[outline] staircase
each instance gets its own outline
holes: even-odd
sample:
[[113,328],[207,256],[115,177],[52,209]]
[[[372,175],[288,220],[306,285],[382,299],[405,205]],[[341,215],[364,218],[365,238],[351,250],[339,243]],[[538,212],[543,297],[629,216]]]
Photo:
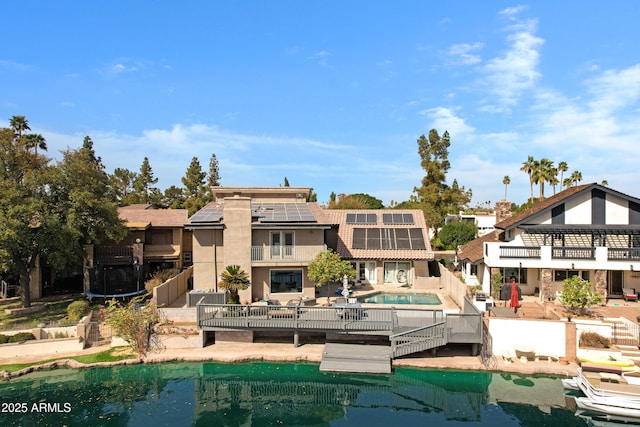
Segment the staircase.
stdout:
[[423,327],[416,328],[396,333],[389,337],[391,342],[392,356],[394,358],[414,353],[432,349],[445,345],[447,341],[445,330],[446,321],[442,321],[435,324]]
[[640,331],[639,325],[623,317],[618,318],[607,318],[603,319],[603,323],[610,325],[612,332],[611,334],[613,343],[620,349],[623,357],[636,361],[636,364],[640,364],[640,351],[639,347]]

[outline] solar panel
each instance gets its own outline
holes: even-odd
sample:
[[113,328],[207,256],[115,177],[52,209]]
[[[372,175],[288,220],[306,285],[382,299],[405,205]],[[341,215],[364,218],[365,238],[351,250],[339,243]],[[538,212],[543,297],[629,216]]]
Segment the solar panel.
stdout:
[[383,213],[383,224],[414,224],[413,213]]
[[374,213],[347,213],[346,218],[346,224],[377,224],[377,215]]
[[412,249],[426,249],[426,247],[422,231],[422,229],[418,228],[411,228],[409,230],[411,242],[411,245]]
[[189,220],[190,223],[199,223],[218,222],[222,219],[223,215],[223,207],[219,206],[221,207],[206,208],[198,212],[192,216]]
[[252,209],[256,218],[261,222],[318,222],[307,204],[303,203],[256,203],[252,205]]
[[369,249],[398,250],[417,250],[426,249],[426,247],[421,228],[353,228],[352,249]]

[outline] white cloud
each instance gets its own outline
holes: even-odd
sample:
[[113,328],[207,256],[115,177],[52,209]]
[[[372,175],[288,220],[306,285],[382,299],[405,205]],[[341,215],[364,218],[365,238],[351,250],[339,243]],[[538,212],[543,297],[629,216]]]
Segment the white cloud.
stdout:
[[33,68],[31,65],[20,63],[15,61],[7,60],[0,60],[0,68],[8,71],[19,72],[25,72],[33,70]]
[[463,118],[458,117],[452,109],[444,107],[435,107],[422,111],[422,114],[428,117],[432,120],[430,128],[438,129],[441,133],[447,130],[452,135],[460,136],[474,131],[474,128],[466,124]]
[[479,63],[481,60],[480,56],[472,53],[471,52],[484,48],[484,44],[480,42],[475,43],[465,43],[453,45],[449,48],[449,55],[455,58],[454,62],[457,64],[466,65],[471,65]]

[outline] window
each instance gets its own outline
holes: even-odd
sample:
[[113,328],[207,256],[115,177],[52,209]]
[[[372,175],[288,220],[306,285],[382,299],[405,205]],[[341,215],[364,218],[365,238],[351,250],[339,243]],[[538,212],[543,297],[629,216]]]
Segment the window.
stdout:
[[270,270],[270,289],[272,294],[283,293],[302,293],[303,287],[303,280],[302,278],[303,274],[302,270]]
[[376,284],[376,265],[375,261],[352,261],[351,264],[352,268],[357,271],[357,279],[362,283]]
[[408,262],[384,262],[384,283],[387,284],[393,283],[394,284],[410,284],[410,274],[411,264]]
[[169,229],[153,229],[151,230],[147,230],[145,234],[145,243],[153,245],[168,245],[173,244],[173,230]]
[[510,283],[512,277],[517,279],[515,280],[520,284],[527,284],[527,268],[504,268],[502,273],[503,275],[503,279],[504,283]]
[[184,266],[188,266],[192,265],[192,252],[188,251],[183,253],[183,263],[186,265]]
[[562,282],[566,279],[576,276],[588,281],[590,276],[588,271],[566,270],[554,270],[554,281],[558,282]]
[[294,255],[294,232],[290,231],[284,231],[280,232],[271,232],[271,258],[292,258]]

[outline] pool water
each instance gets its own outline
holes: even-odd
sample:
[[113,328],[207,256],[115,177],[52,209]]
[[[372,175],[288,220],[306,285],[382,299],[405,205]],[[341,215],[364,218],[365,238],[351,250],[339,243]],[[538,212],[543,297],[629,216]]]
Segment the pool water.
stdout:
[[566,403],[561,382],[556,377],[484,372],[398,368],[390,375],[370,375],[320,372],[316,363],[168,363],[73,370],[63,369],[34,373],[0,383],[0,393],[5,410],[0,415],[1,426],[170,426],[385,426],[405,425],[418,426],[543,426],[562,427],[587,426]]
[[382,292],[359,298],[358,301],[362,303],[384,304],[393,305],[406,305],[410,304],[417,305],[441,305],[442,303],[437,294],[425,293],[392,293]]

